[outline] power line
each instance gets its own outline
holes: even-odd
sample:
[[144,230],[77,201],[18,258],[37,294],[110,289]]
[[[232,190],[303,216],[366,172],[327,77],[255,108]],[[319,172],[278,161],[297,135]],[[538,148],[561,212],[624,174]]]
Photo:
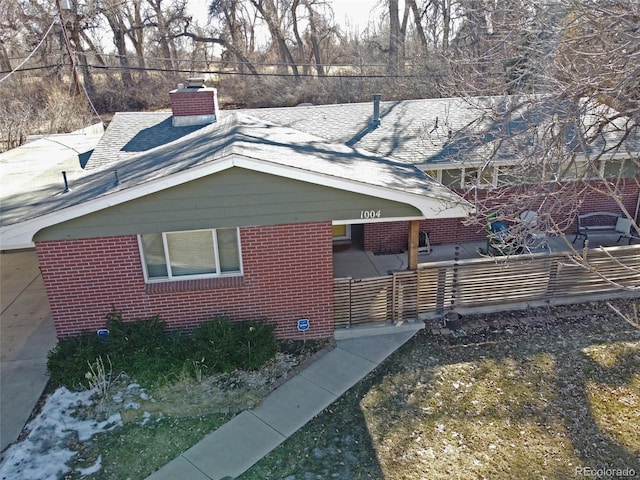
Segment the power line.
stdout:
[[[42,44],[48,35],[55,24],[57,17],[54,17],[53,21],[47,30],[44,34],[40,41],[30,54],[26,57],[24,61],[19,64],[16,68],[12,70],[4,77],[0,80],[0,84],[12,75],[17,71],[21,71],[20,68],[35,54],[38,49]],[[5,71],[1,73],[6,73]]]
[[58,68],[62,67],[64,65],[57,63],[59,64],[51,64],[39,66],[22,68],[12,70],[0,71],[0,74],[9,73],[25,72],[39,70]]
[[[333,74],[321,76],[311,73],[300,73],[296,74],[292,73],[262,72],[256,73],[219,70],[181,69],[173,69],[154,67],[141,67],[129,66],[125,67],[116,65],[112,66],[87,64],[86,67],[97,70],[121,70],[144,71],[168,73],[176,73],[199,74],[257,77],[277,77],[298,78],[302,77],[309,78],[325,79],[338,78],[359,78],[363,79],[384,78],[423,78],[423,75],[405,74],[392,74],[388,73],[382,74]],[[54,64],[45,66],[25,68],[17,71],[22,71],[39,70],[47,68],[58,68],[64,66],[61,64]]]
[[[349,63],[293,63],[275,62],[264,62],[252,61],[246,62],[235,60],[213,60],[176,58],[158,57],[146,55],[142,56],[138,55],[129,55],[128,53],[127,58],[134,59],[155,60],[164,62],[169,61],[180,63],[202,63],[232,65],[248,65],[274,67],[282,66],[311,67],[321,66],[325,68],[336,67],[348,67],[352,68],[363,67],[374,67],[387,68],[388,64],[370,63],[351,64]],[[84,52],[76,52],[77,55],[86,57],[93,56],[119,58],[123,55],[112,53]]]
[[[204,63],[208,64],[231,65],[241,66],[250,64],[254,66],[277,67],[285,66],[290,67],[294,66],[299,67],[310,67],[314,68],[318,66],[325,68],[387,68],[389,65],[382,63],[360,63],[356,64],[350,63],[298,63],[268,62],[251,61],[245,62],[237,60],[194,59],[188,58],[177,58],[159,57],[147,55],[142,56],[133,54],[126,54],[127,59],[142,59],[146,61],[151,60],[162,62],[186,63],[199,64]],[[75,56],[94,57],[102,57],[119,59],[122,55],[114,53],[110,53],[87,51],[74,51]],[[49,56],[57,56],[57,54],[49,54]]]

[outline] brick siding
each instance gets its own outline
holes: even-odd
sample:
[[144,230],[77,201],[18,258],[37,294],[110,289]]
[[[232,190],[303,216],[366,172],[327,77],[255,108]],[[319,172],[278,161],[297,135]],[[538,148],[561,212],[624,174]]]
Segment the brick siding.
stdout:
[[212,89],[195,89],[191,91],[187,90],[179,90],[170,92],[170,99],[173,115],[177,116],[206,115],[217,114],[215,107],[215,102],[216,92]]
[[[36,248],[58,336],[65,337],[105,327],[105,315],[113,308],[121,312],[125,321],[159,315],[171,329],[191,329],[199,323],[219,315],[225,315],[236,321],[250,319],[264,319],[276,324],[276,335],[281,338],[328,338],[333,336],[333,272],[330,222],[240,228],[242,256],[244,275],[239,278],[228,278],[145,284],[137,239],[133,236],[38,242]],[[309,318],[311,328],[303,334],[296,329],[299,318]]]
[[[581,184],[571,184],[580,187],[578,191],[565,190],[549,193],[555,196],[554,201],[558,204],[563,201],[560,195],[565,195],[572,206],[573,212],[569,208],[564,211],[556,211],[552,216],[555,223],[568,235],[576,234],[576,215],[597,211],[621,213],[620,208],[612,196],[602,192],[606,191],[601,184],[594,182],[585,187]],[[409,222],[384,222],[364,224],[364,249],[376,254],[397,253],[407,250],[408,240]],[[461,219],[429,219],[420,222],[420,229],[428,232],[431,245],[482,241],[487,238],[482,222],[469,225],[464,225]],[[516,210],[537,209],[544,200],[546,193],[537,187],[532,191],[520,187],[511,191],[511,195],[514,201],[510,206]],[[616,193],[628,212],[633,214],[640,190],[636,181],[632,180],[618,187]],[[505,204],[505,191],[498,192],[495,199],[487,198],[486,194],[496,194],[496,190],[479,190],[474,192],[490,211],[490,204],[496,205],[496,209]]]

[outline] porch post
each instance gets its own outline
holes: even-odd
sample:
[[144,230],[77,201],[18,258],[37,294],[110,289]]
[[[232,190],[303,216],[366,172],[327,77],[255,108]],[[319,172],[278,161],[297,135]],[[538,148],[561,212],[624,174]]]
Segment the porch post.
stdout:
[[420,224],[419,220],[412,220],[409,224],[408,255],[408,270],[417,270],[418,260],[419,234],[419,228]]

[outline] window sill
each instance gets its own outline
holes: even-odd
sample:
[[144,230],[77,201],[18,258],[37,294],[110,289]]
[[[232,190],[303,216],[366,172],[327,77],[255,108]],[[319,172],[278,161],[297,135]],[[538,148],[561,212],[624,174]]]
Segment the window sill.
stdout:
[[220,277],[213,278],[170,281],[164,281],[149,283],[145,284],[145,293],[150,295],[180,292],[197,291],[210,290],[224,288],[239,288],[245,285],[243,275]]

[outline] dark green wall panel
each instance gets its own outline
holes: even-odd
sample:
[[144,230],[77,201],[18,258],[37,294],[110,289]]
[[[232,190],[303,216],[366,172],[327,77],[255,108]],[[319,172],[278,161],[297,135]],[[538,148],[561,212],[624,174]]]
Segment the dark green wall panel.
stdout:
[[383,199],[234,167],[225,171],[115,206],[44,229],[36,234],[35,241],[70,239],[194,229],[293,223],[361,218],[361,210],[380,212],[380,218],[418,217],[422,215],[414,206]]

